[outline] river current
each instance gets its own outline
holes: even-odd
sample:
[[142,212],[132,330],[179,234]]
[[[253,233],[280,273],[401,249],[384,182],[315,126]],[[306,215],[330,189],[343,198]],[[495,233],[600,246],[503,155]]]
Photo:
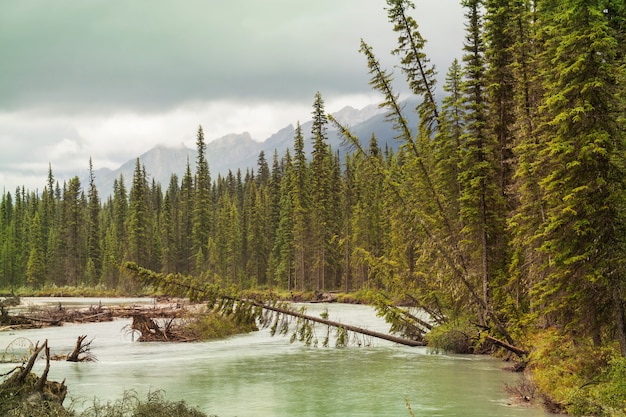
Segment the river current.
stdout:
[[[0,356],[15,339],[35,341],[48,340],[53,354],[70,353],[79,335],[87,335],[98,362],[86,363],[53,362],[49,374],[51,380],[65,380],[69,390],[66,406],[71,402],[76,410],[91,406],[95,397],[101,402],[113,401],[121,397],[125,390],[134,390],[144,400],[149,391],[163,390],[168,400],[183,400],[209,414],[221,417],[296,417],[409,416],[407,401],[415,416],[549,416],[540,409],[512,404],[504,388],[505,383],[514,384],[519,375],[501,370],[507,365],[499,360],[484,356],[432,354],[425,348],[408,347],[377,339],[359,337],[360,347],[355,344],[345,348],[335,348],[331,331],[331,347],[308,347],[283,336],[271,336],[268,329],[215,341],[191,343],[138,343],[125,329],[131,321],[119,319],[112,322],[76,324],[30,330],[0,332]],[[332,304],[309,304],[306,314],[319,315],[327,308],[329,319],[385,332],[389,326],[369,306]],[[55,299],[23,299],[24,303],[45,302],[68,305],[72,303],[120,303],[119,299]],[[318,325],[316,330],[320,345],[326,331],[325,326]],[[0,363],[0,373],[5,373],[16,365]],[[41,360],[34,369],[39,374],[45,364]],[[147,301],[127,299],[127,304]],[[19,349],[20,343],[13,343],[12,348]]]

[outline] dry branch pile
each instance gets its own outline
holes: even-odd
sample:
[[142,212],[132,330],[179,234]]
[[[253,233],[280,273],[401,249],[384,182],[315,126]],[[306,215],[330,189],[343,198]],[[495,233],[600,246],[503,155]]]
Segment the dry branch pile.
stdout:
[[110,321],[116,318],[131,318],[139,314],[145,314],[154,318],[166,318],[179,317],[185,315],[188,309],[193,308],[181,300],[166,301],[150,305],[117,305],[105,306],[101,304],[87,307],[74,308],[63,306],[61,302],[55,307],[46,307],[42,308],[32,307],[28,311],[21,314],[10,314],[8,306],[0,302],[0,330],[8,330],[32,328],[37,328],[47,326],[59,326],[65,323],[88,323]]

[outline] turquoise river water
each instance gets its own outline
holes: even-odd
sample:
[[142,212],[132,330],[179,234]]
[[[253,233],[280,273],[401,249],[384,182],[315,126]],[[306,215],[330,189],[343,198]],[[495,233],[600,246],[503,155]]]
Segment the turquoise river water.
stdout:
[[[135,390],[143,399],[149,391],[163,390],[169,400],[183,400],[209,414],[221,417],[296,417],[411,416],[405,403],[409,402],[415,416],[548,416],[540,409],[513,404],[504,389],[504,383],[513,384],[520,376],[501,370],[507,365],[494,358],[482,356],[431,354],[424,348],[407,347],[376,339],[361,339],[362,346],[314,348],[290,342],[287,336],[271,336],[268,329],[216,341],[192,343],[138,343],[125,329],[130,320],[116,320],[112,322],[72,325],[31,330],[0,332],[0,356],[12,342],[21,337],[33,342],[48,339],[53,353],[69,353],[79,335],[88,335],[98,362],[88,363],[52,362],[49,379],[60,381],[65,378],[69,389],[66,405],[72,402],[75,409],[87,408],[96,397],[102,402],[118,400],[125,390]],[[328,308],[329,319],[385,332],[388,327],[369,306],[332,304],[312,304],[307,306],[307,314],[317,315]],[[24,299],[24,303],[45,302],[68,305],[74,303],[139,303],[147,300],[91,299]],[[16,365],[0,363],[0,373],[5,373]],[[326,329],[318,325],[320,344]],[[40,361],[34,371],[40,372],[45,364]],[[19,349],[20,343],[14,343],[10,349]]]

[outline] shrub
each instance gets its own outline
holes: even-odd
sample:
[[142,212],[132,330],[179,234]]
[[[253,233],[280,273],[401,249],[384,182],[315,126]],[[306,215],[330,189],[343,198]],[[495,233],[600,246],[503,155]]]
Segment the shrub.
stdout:
[[475,343],[478,339],[478,333],[475,326],[470,323],[466,320],[462,319],[435,327],[425,336],[428,343],[428,347],[435,352],[443,351],[448,353],[465,354],[473,353]]
[[575,340],[572,336],[552,329],[536,334],[534,345],[534,349],[530,356],[529,369],[532,373],[533,380],[543,395],[547,408],[554,411],[563,411],[578,415],[624,415],[626,396],[626,362],[622,359],[615,359],[617,350],[609,347],[597,347],[589,340],[580,338]]
[[97,402],[91,407],[81,413],[79,417],[206,417],[206,414],[192,407],[190,407],[183,401],[173,402],[165,400],[164,391],[156,391],[148,393],[147,401],[141,401],[135,391],[126,391],[122,398],[112,403],[102,404]]

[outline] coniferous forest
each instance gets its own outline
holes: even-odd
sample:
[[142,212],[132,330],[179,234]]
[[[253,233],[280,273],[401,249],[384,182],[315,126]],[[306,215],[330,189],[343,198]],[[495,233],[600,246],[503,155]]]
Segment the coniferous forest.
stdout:
[[[428,58],[410,0],[387,0],[386,13],[398,37],[396,73],[382,67],[373,48],[363,39],[360,50],[369,69],[372,88],[381,94],[389,120],[396,127],[398,149],[380,148],[378,137],[358,138],[325,112],[323,97],[318,93],[312,100],[312,130],[304,133],[298,124],[290,152],[259,156],[256,168],[212,178],[202,128],[197,128],[197,160],[191,161],[182,179],[172,175],[169,185],[152,182],[138,159],[132,178],[118,178],[112,195],[103,200],[96,189],[90,161],[91,180],[85,185],[76,177],[59,185],[51,169],[41,194],[23,189],[3,193],[0,205],[0,287],[99,286],[133,293],[138,284],[119,267],[126,260],[157,272],[190,275],[207,282],[247,289],[374,291],[425,309],[439,327],[475,328],[479,339],[487,335],[528,350],[537,386],[551,395],[553,407],[571,412],[624,413],[626,382],[626,94],[626,6],[621,0],[462,0],[466,13],[466,35],[462,61],[454,61],[446,72],[443,99],[436,99],[436,73]],[[340,129],[350,152],[343,158],[327,144],[327,129]],[[401,80],[420,101],[416,108],[403,108],[394,86]],[[405,112],[418,112],[419,126],[408,126]],[[304,140],[311,137],[313,152],[305,155]]]

